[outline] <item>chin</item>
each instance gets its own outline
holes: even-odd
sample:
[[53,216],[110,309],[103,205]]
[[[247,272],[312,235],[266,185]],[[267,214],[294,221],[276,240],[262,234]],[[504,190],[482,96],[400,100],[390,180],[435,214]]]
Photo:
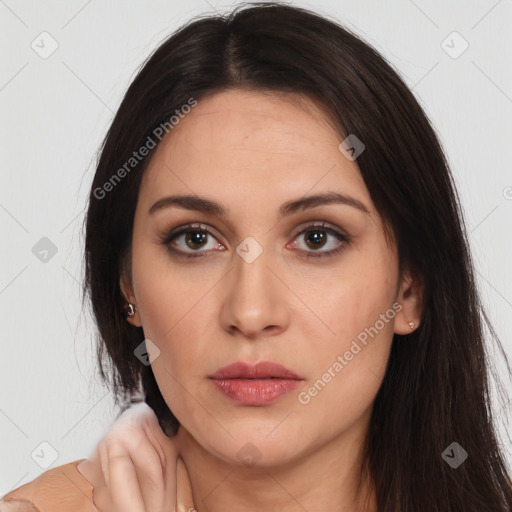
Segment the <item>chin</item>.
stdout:
[[238,429],[238,434],[232,437],[224,436],[220,443],[218,437],[214,439],[203,438],[205,442],[199,443],[210,453],[228,464],[257,469],[275,467],[290,463],[299,458],[307,445],[304,433],[293,432],[288,429],[282,429],[277,436],[275,429],[279,422],[272,421],[272,428],[268,428],[267,424],[262,428],[255,430],[253,426],[246,425],[243,429]]

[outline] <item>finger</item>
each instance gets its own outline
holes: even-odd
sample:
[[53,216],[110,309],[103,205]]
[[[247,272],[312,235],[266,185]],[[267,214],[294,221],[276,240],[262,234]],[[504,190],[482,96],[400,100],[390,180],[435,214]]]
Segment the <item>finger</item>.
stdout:
[[110,456],[108,461],[110,476],[110,484],[108,488],[110,493],[110,508],[106,509],[113,512],[145,512],[152,509],[146,509],[139,485],[139,483],[135,468],[130,458],[125,455],[119,456]]
[[141,510],[155,512],[165,511],[170,503],[173,507],[176,499],[176,461],[178,450],[176,441],[164,434],[154,412],[147,404],[141,403],[126,410],[116,419],[107,436],[101,441],[92,457],[81,462],[79,468],[95,489],[94,505],[102,511],[115,512],[137,512]]
[[98,511],[99,512],[118,512],[113,507],[111,502],[111,498],[109,489],[103,484],[93,487],[93,504]]
[[94,487],[101,484],[104,479],[98,459],[96,451],[94,455],[96,457],[93,461],[93,457],[84,460],[79,463],[76,467],[78,472]]
[[177,482],[176,505],[176,512],[196,512],[191,483],[188,471],[181,457],[178,457],[176,465],[176,478]]
[[[137,431],[137,438],[125,446],[118,443],[112,443],[108,449],[109,469],[111,484],[111,490],[114,503],[124,503],[124,489],[114,486],[113,477],[121,482],[125,472],[134,471],[137,479],[140,494],[146,511],[155,512],[164,512],[165,502],[164,496],[165,484],[165,459],[161,447],[153,439],[147,428],[143,428]],[[113,475],[116,470],[120,474]]]
[[110,494],[102,469],[100,461],[100,456],[98,447],[89,458],[82,461],[76,466],[77,470],[92,486],[92,500],[94,505],[99,512],[117,512],[113,509]]
[[[143,429],[146,439],[143,449],[136,450],[132,458],[138,474],[143,498],[149,510],[157,512],[169,512],[169,506],[174,507],[176,496],[176,461],[178,454],[176,443],[164,434],[157,421],[150,423],[144,422]],[[150,501],[152,509],[147,505]]]
[[[93,487],[92,495],[93,499],[93,503],[99,512],[147,512],[137,504],[137,498],[132,495],[137,489],[130,485],[130,480],[129,471],[134,472],[133,467],[124,470],[125,474],[129,473],[124,479],[123,487],[124,491],[133,492],[127,496],[128,506],[125,506],[122,501],[120,505],[114,503],[111,490],[104,477],[99,459],[100,455],[98,448],[89,459],[86,459],[77,465],[78,470],[89,482]],[[104,467],[108,468],[108,462],[105,462]],[[105,458],[107,453],[103,450]],[[139,498],[139,503],[142,499],[143,498]],[[113,478],[116,479],[116,473]]]
[[[176,463],[179,452],[177,439],[166,435],[161,428],[157,418],[152,409],[149,408],[143,415],[141,423],[147,439],[151,444],[160,458],[163,472],[162,476],[163,480],[162,511],[168,512],[170,510],[174,511],[174,505],[176,501]],[[135,458],[132,458],[136,464]]]
[[145,407],[139,407],[139,415],[142,425],[144,426],[149,439],[156,442],[156,446],[161,447],[164,456],[171,460],[174,466],[178,453],[177,444],[176,439],[165,434],[160,425],[157,416],[151,408],[145,404]]
[[164,501],[165,505],[164,512],[176,512],[175,504],[177,499],[177,488],[176,471],[175,464],[170,463],[169,468],[170,469],[172,468],[172,473],[169,471],[166,472],[166,482],[164,490]]
[[92,485],[92,503],[99,512],[118,512],[113,509],[109,488],[108,490],[101,466],[99,452],[97,448],[89,458],[82,461],[76,466],[77,471]]

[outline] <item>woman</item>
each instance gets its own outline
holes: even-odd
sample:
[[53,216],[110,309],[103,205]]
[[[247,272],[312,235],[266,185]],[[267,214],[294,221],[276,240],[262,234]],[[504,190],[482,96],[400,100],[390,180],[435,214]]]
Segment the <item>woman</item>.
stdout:
[[512,511],[512,486],[490,412],[487,359],[483,339],[487,320],[479,299],[460,207],[445,157],[428,119],[402,80],[376,51],[337,23],[299,8],[267,3],[236,10],[228,17],[204,17],[186,25],[161,45],[140,71],[127,92],[105,140],[92,186],[86,225],[86,283],[101,338],[99,360],[105,352],[113,364],[111,382],[121,400],[143,391],[166,437],[154,441],[150,466],[160,472],[159,485],[142,482],[135,510],[168,510],[175,496],[157,494],[174,479],[172,459],[180,455],[190,478],[193,505],[197,511],[237,510],[450,511]]

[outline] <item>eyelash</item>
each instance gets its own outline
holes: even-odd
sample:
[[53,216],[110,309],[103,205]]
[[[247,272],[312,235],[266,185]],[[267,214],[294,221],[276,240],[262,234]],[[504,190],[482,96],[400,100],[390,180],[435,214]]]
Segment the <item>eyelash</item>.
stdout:
[[[341,233],[334,229],[326,226],[325,222],[321,223],[315,223],[308,225],[298,233],[295,236],[293,240],[306,233],[313,230],[323,231],[337,238],[341,243],[337,248],[326,251],[305,251],[306,254],[300,257],[309,258],[320,258],[333,256],[340,252],[351,240],[349,236]],[[201,224],[190,224],[181,227],[164,236],[160,243],[165,246],[172,253],[180,257],[194,258],[195,257],[203,257],[203,253],[208,253],[208,251],[201,251],[185,252],[170,246],[171,242],[180,235],[190,232],[206,232],[214,238],[216,238],[215,234],[207,225]]]

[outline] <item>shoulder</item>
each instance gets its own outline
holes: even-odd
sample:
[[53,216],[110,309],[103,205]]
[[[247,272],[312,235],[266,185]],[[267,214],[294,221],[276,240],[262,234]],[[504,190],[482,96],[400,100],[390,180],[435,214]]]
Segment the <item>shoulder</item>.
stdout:
[[0,512],[38,512],[29,502],[17,500],[13,501],[5,501],[4,499],[0,499]]
[[72,462],[47,470],[30,482],[21,486],[6,494],[0,502],[0,512],[98,512],[93,503],[93,486],[78,471],[77,466],[83,459],[79,459]]

